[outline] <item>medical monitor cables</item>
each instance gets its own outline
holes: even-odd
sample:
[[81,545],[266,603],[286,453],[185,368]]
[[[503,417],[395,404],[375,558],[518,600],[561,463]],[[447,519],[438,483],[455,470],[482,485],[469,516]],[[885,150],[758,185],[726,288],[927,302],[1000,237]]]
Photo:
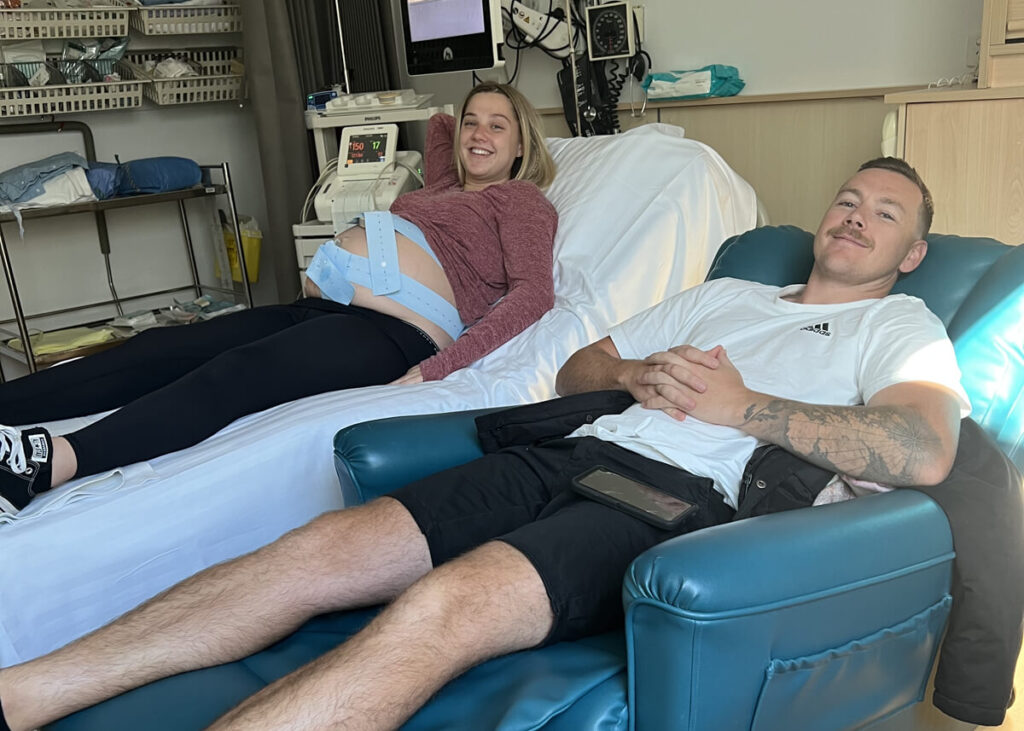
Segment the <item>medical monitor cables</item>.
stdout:
[[328,179],[331,179],[337,175],[337,158],[335,157],[327,162],[317,179],[308,192],[300,213],[300,223],[306,223],[310,207],[316,195]]

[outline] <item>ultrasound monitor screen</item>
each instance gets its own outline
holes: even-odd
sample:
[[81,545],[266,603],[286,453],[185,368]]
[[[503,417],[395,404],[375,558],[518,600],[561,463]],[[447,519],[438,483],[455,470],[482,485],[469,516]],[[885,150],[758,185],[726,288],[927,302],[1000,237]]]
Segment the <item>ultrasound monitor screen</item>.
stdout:
[[485,29],[485,21],[483,7],[480,0],[408,0],[409,32],[411,42],[417,42],[483,33]]

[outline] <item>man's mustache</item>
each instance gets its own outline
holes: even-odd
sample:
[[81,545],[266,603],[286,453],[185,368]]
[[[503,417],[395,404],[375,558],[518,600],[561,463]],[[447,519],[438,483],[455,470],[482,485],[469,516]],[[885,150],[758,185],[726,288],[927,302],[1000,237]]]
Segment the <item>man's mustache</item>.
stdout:
[[845,237],[853,239],[867,246],[869,242],[855,229],[847,226],[839,226],[833,228],[828,231],[828,235],[834,237]]

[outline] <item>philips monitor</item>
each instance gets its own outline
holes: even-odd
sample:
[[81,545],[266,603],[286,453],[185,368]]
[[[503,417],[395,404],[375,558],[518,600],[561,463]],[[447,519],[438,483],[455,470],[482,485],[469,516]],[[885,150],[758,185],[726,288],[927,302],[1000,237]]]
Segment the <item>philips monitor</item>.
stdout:
[[410,75],[417,75],[492,68],[504,64],[501,57],[502,29],[499,0],[401,0],[407,69]]
[[398,128],[395,124],[348,126],[342,129],[337,167],[337,177],[352,179],[379,179],[387,169],[394,166],[397,146]]

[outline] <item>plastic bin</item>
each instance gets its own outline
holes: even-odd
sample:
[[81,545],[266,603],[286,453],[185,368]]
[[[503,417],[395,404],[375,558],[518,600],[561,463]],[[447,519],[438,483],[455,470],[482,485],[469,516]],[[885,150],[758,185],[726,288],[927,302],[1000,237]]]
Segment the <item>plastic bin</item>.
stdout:
[[[48,85],[44,86],[21,86],[0,88],[0,118],[77,113],[91,111],[126,109],[140,107],[142,103],[142,88],[147,82],[137,79],[129,67],[121,63],[113,64],[109,62],[90,61],[98,72],[105,75],[113,67],[120,75],[120,81]],[[11,64],[3,67],[3,78],[10,79],[9,68],[14,66],[29,79],[42,64]],[[51,60],[62,70],[74,62]]]
[[[124,62],[130,65],[136,77],[150,82],[144,90],[145,97],[159,105],[170,105],[235,100],[242,98],[243,75],[236,70],[241,60],[241,48],[205,48],[204,49],[164,50],[125,53]],[[159,78],[144,70],[144,64],[148,61],[160,61],[170,56],[195,61],[203,68],[203,75],[170,79]]]
[[221,5],[207,6],[158,5],[133,8],[130,18],[131,28],[145,35],[170,35],[242,32],[242,21],[241,12],[237,4],[226,3]]
[[[244,216],[241,219],[243,249],[246,262],[246,268],[249,282],[254,284],[258,281],[262,234],[250,217]],[[230,227],[226,226],[222,228],[224,243],[233,281],[241,283],[241,268],[234,234]],[[215,259],[215,276],[220,276],[220,268]]]
[[122,3],[112,0],[108,6],[76,9],[32,8],[6,9],[0,10],[0,41],[13,41],[34,39],[122,37],[128,34],[130,10]]

